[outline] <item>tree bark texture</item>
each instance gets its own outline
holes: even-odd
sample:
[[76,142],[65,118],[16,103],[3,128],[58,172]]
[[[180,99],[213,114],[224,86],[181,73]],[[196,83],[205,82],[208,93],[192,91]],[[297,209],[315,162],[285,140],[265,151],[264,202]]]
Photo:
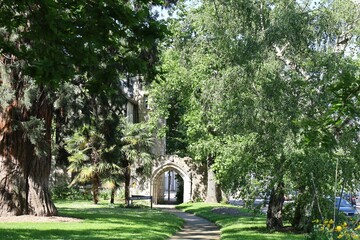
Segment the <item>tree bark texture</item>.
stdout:
[[268,209],[267,214],[267,228],[270,229],[278,229],[283,227],[282,215],[282,211],[284,202],[284,184],[283,182],[279,182],[272,190],[270,196]]
[[[32,101],[30,106],[23,103],[24,93],[29,84],[24,78],[19,69],[5,67],[7,59],[0,58],[0,85],[5,86],[12,89],[14,93],[11,101],[6,105],[0,105],[0,216],[7,216],[28,214],[32,215],[43,216],[56,215],[57,211],[51,199],[48,186],[51,163],[51,136],[52,104],[48,101],[45,89],[38,88],[37,98]],[[30,137],[29,128],[24,127],[32,118],[41,120],[43,124],[44,129],[41,133],[41,144],[36,144]],[[37,154],[36,149],[40,149],[45,154]]]
[[209,156],[207,160],[207,189],[206,202],[211,203],[216,203],[221,202],[222,198],[222,193],[219,184],[216,183],[216,177],[214,172],[211,168],[211,166],[214,162],[214,158],[210,156]]
[[310,232],[312,229],[313,225],[311,222],[311,216],[309,216],[305,213],[312,208],[309,206],[313,205],[307,201],[306,197],[303,197],[303,193],[305,190],[304,188],[300,188],[299,191],[296,202],[295,203],[295,208],[294,217],[291,223],[295,227],[300,230],[306,232]]
[[92,180],[93,180],[92,186],[93,200],[94,204],[97,204],[99,201],[99,191],[100,179],[98,174],[96,173],[95,173]]

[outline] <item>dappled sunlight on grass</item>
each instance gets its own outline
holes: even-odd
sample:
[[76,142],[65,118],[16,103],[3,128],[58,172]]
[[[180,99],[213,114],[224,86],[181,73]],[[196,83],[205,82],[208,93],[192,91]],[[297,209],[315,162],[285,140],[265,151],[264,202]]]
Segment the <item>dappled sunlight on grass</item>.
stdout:
[[84,202],[60,202],[56,204],[59,210],[60,215],[84,219],[82,222],[56,222],[34,223],[0,223],[0,239],[101,239],[155,239],[166,239],[178,230],[182,225],[182,221],[173,215],[152,209],[144,208],[134,208],[126,209],[119,206],[110,206],[107,204],[94,205]]
[[[221,240],[233,240],[237,239],[248,240],[255,240],[266,239],[270,240],[305,239],[305,235],[301,234],[287,233],[275,232],[271,232],[265,227],[266,219],[264,215],[255,214],[255,213],[249,210],[230,205],[222,204],[196,203],[189,203],[185,204],[180,204],[177,208],[187,212],[191,212],[197,215],[208,219],[216,224],[221,227]],[[239,213],[235,215],[219,214],[212,212],[213,209],[218,207],[235,208],[237,209]]]

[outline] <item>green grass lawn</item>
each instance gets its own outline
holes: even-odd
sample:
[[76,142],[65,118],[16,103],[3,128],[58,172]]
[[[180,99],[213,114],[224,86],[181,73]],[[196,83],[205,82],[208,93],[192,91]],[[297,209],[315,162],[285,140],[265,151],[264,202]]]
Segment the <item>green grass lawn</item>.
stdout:
[[[260,215],[254,216],[251,211],[241,208],[229,205],[219,204],[197,203],[189,203],[185,204],[180,204],[177,208],[187,212],[191,212],[197,215],[205,218],[217,224],[221,229],[221,240],[232,240],[236,239],[247,240],[287,240],[294,239],[296,240],[305,239],[305,235],[301,234],[286,233],[274,232],[270,232],[266,229],[265,222],[266,224],[266,219],[264,215]],[[239,215],[217,214],[212,212],[212,208],[227,207],[235,208],[239,209],[240,213]]]
[[94,205],[89,202],[79,201],[73,202],[58,202],[56,205],[61,216],[69,216],[83,219],[85,221],[79,222],[57,222],[35,223],[28,222],[6,223],[0,223],[0,240],[11,239],[82,239],[86,240],[95,239],[99,240],[104,239],[155,239],[153,240],[165,239],[174,234],[182,225],[183,221],[175,216],[155,209],[143,208],[132,208],[128,209],[117,206],[110,206],[107,204]]

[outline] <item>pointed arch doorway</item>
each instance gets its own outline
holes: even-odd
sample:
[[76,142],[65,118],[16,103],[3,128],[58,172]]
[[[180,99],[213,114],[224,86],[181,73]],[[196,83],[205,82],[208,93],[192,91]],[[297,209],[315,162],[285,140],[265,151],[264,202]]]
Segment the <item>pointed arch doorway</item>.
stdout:
[[[153,199],[154,204],[170,204],[182,202],[187,202],[191,200],[191,176],[179,166],[172,162],[168,162],[154,170],[152,175],[151,182],[151,192]],[[182,199],[177,199],[175,198],[182,195]],[[175,188],[174,182],[177,182],[178,186]],[[174,193],[175,189],[179,194]],[[177,178],[177,181],[174,181],[174,178]]]

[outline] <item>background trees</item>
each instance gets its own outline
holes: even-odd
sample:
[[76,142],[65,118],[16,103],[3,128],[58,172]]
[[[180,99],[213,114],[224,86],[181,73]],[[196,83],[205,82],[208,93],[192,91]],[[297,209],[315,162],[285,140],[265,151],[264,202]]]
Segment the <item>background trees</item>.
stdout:
[[[299,193],[295,204],[297,209],[293,223],[300,228],[306,228],[312,217],[318,216],[324,197],[339,194],[340,180],[343,187],[351,189],[356,182],[358,162],[354,154],[358,145],[358,121],[355,115],[359,92],[359,66],[356,59],[359,48],[358,37],[359,5],[354,1],[201,1],[193,7],[186,5],[180,11],[172,26],[173,34],[164,55],[165,80],[155,87],[154,94],[158,92],[167,97],[167,102],[159,97],[158,104],[165,115],[182,106],[176,129],[186,149],[194,158],[209,162],[224,190],[248,199],[261,195],[269,197],[269,205],[267,227],[272,228],[281,227],[283,203],[288,187]],[[178,96],[180,91],[182,98],[176,98],[176,106],[172,96]]]

